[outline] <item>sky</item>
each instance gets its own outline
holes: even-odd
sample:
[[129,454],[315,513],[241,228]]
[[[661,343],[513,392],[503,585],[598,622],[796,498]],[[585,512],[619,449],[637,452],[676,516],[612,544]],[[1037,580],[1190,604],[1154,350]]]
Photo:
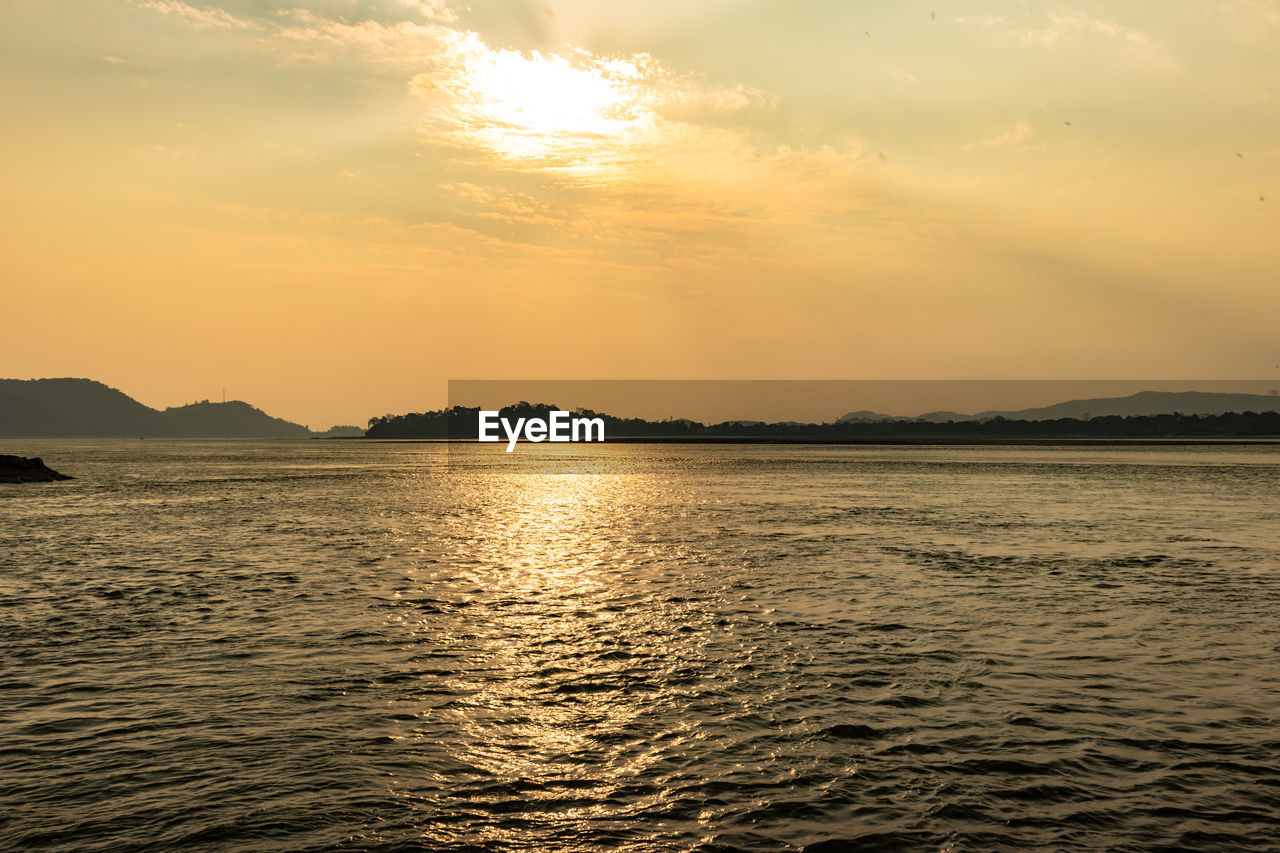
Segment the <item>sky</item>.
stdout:
[[8,0],[0,6],[0,91],[5,113],[0,289],[7,316],[0,342],[2,377],[89,376],[158,408],[226,395],[315,428],[444,405],[448,379],[1277,379],[1280,364],[1280,4],[1266,0],[1132,0],[1108,3],[809,0],[471,0],[224,0]]

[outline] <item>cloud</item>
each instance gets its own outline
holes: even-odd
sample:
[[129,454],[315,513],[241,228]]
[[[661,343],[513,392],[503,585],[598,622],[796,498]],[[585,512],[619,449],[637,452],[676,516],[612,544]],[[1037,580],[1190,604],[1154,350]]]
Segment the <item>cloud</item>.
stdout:
[[428,20],[446,22],[456,21],[456,15],[448,6],[446,0],[399,0],[402,6],[416,11]]
[[245,19],[236,17],[222,9],[196,7],[177,0],[139,0],[138,6],[166,15],[171,15],[194,27],[226,29],[257,29],[258,25]]
[[[218,27],[256,30],[253,43],[292,62],[326,61],[345,53],[357,54],[362,61],[404,67],[408,91],[428,105],[421,129],[424,141],[464,148],[522,168],[597,175],[648,159],[664,148],[688,143],[700,127],[714,125],[725,117],[754,108],[771,109],[774,101],[759,90],[743,85],[713,85],[697,75],[675,72],[647,54],[599,55],[578,47],[559,52],[521,51],[492,47],[477,33],[451,25],[455,18],[442,0],[400,0],[378,7],[394,19],[339,20],[302,8],[282,10],[271,18],[243,19],[221,9],[195,7],[173,0],[139,0],[138,5],[199,28]],[[403,19],[412,12],[427,21]]]
[[982,26],[995,26],[1004,22],[1005,17],[1001,15],[988,14],[990,15],[970,16],[960,16],[955,19],[957,23],[966,24],[974,24]]
[[[768,227],[793,235],[818,222],[815,233],[848,227],[856,216],[878,228],[904,220],[880,187],[902,177],[901,171],[867,154],[856,137],[821,145],[779,145],[749,130],[756,113],[774,110],[775,98],[750,86],[715,83],[700,75],[673,69],[647,53],[608,55],[577,48],[554,51],[521,51],[492,46],[476,33],[446,22],[442,3],[401,3],[397,19],[343,21],[303,9],[292,9],[239,26],[228,13],[203,10],[225,25],[250,30],[244,46],[286,62],[324,62],[339,56],[394,68],[405,92],[418,101],[417,140],[424,147],[437,149],[451,174],[447,184],[433,188],[454,205],[454,212],[488,233],[502,226],[504,238],[522,243],[535,238],[550,246],[586,245],[627,254],[627,263],[667,251],[678,241],[689,255],[722,259],[768,256]],[[205,29],[205,20],[160,0],[145,0],[144,7]],[[403,19],[417,13],[436,16],[427,21]],[[876,186],[868,179],[873,163]]]
[[[360,51],[364,60],[380,63],[406,63],[438,51],[457,31],[445,25],[455,18],[442,0],[393,0],[381,8],[381,16],[349,21],[318,14],[303,6],[277,10],[273,16],[242,17],[218,7],[197,7],[175,0],[136,0],[137,6],[172,18],[192,28],[252,31],[255,37],[249,44],[281,55],[285,61],[326,61],[342,51]],[[404,15],[415,13],[427,21],[409,20]]]
[[448,42],[455,37],[457,31],[435,23],[420,23],[402,20],[389,23],[368,19],[351,23],[318,16],[305,9],[293,9],[288,12],[290,23],[278,27],[272,35],[270,47],[285,52],[288,59],[295,61],[323,61],[336,51],[353,50],[360,52],[365,59],[373,62],[402,64],[421,61],[422,57],[448,49]]
[[1223,15],[1237,15],[1242,17],[1252,24],[1260,24],[1271,27],[1280,26],[1280,7],[1269,0],[1226,0],[1219,5]]
[[729,87],[711,85],[695,75],[677,74],[646,54],[604,57],[579,48],[565,53],[516,51],[490,47],[477,34],[457,32],[442,41],[443,49],[426,59],[429,68],[411,77],[408,89],[431,105],[431,117],[422,130],[427,138],[480,152],[517,167],[601,179],[629,176],[658,153],[699,141],[699,128],[714,128],[719,119],[753,107],[770,109],[773,101],[758,90],[740,85]]
[[[1083,10],[1075,8],[1060,8],[1046,13],[1042,22],[1035,26],[1012,28],[1006,31],[1010,37],[1029,47],[1045,48],[1068,44],[1084,36],[1102,37],[1118,45],[1133,59],[1149,66],[1167,70],[1177,65],[1167,48],[1150,34],[1105,18],[1094,16]],[[1006,21],[1002,16],[957,17],[957,22],[989,27],[999,26]]]
[[1034,128],[1028,120],[1023,119],[1011,128],[997,133],[990,137],[964,145],[965,150],[1005,148],[1025,148],[1035,135]]

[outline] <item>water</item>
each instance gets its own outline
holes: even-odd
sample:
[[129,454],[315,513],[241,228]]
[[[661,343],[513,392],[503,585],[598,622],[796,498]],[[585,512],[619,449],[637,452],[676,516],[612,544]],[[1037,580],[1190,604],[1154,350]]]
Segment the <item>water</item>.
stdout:
[[1049,448],[597,447],[613,473],[526,473],[489,447],[446,451],[432,444],[0,441],[0,452],[36,454],[77,481],[0,487],[0,848],[67,851],[1280,850],[1280,448]]

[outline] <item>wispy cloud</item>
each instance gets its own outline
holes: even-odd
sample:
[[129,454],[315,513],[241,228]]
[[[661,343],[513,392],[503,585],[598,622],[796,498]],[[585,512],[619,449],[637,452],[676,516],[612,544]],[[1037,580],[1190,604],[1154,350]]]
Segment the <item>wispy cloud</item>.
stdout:
[[474,33],[460,33],[429,59],[430,69],[415,75],[409,82],[410,91],[432,104],[432,119],[423,130],[429,137],[482,151],[515,165],[573,175],[607,177],[609,173],[625,173],[657,152],[695,141],[703,122],[753,106],[769,107],[771,101],[759,91],[742,86],[722,87],[709,85],[695,76],[676,74],[648,55],[602,56],[580,49],[565,53],[522,52],[490,47]]
[[[1122,24],[1114,20],[1092,15],[1082,9],[1062,7],[1045,13],[1040,23],[1029,26],[1009,27],[1005,29],[1010,37],[1030,47],[1045,48],[1067,45],[1087,36],[1101,37],[1121,47],[1130,58],[1150,66],[1168,70],[1177,64],[1166,46],[1149,33]],[[1007,19],[998,15],[958,17],[956,22],[987,27],[1004,27]]]
[[[493,46],[478,34],[455,25],[442,2],[402,2],[398,18],[341,20],[300,8],[246,21],[206,9],[213,20],[248,31],[245,47],[274,54],[283,62],[323,62],[343,55],[396,70],[407,93],[421,104],[417,138],[422,146],[443,151],[461,177],[433,188],[453,201],[455,213],[482,228],[508,227],[517,243],[529,239],[563,247],[566,240],[610,248],[650,263],[679,244],[687,262],[718,263],[776,254],[763,232],[771,228],[796,237],[811,223],[810,236],[848,227],[878,228],[907,219],[880,187],[903,176],[900,167],[888,167],[851,135],[826,144],[779,144],[749,130],[752,117],[775,110],[776,98],[751,86],[716,83],[701,75],[672,68],[647,53],[603,54],[580,48],[522,51]],[[203,17],[176,10],[167,0],[145,0],[140,5],[200,28],[209,26]],[[521,193],[512,184],[515,173],[539,189]]]
[[448,6],[446,0],[399,0],[402,6],[417,12],[425,18],[432,21],[451,22],[456,20],[457,16]]
[[1241,16],[1251,23],[1259,24],[1270,27],[1280,26],[1280,6],[1271,0],[1224,0],[1219,7],[1223,15],[1230,15]]
[[1004,22],[1006,18],[1002,15],[988,14],[987,15],[965,16],[960,16],[955,19],[957,23],[966,24],[973,24],[983,26],[995,26]]
[[287,22],[277,27],[271,37],[269,47],[283,52],[286,58],[293,61],[324,61],[340,51],[354,50],[360,53],[364,60],[382,64],[388,63],[404,65],[421,62],[423,57],[449,50],[449,45],[457,36],[457,30],[437,23],[424,23],[402,20],[388,23],[369,19],[353,22],[340,21],[317,15],[305,9],[293,9],[288,12]]
[[964,150],[1008,148],[1022,148],[1027,146],[1035,136],[1034,128],[1028,120],[1024,119],[1018,122],[1011,128],[1000,131],[989,137],[966,144]]
[[258,25],[251,21],[233,15],[223,9],[208,7],[198,7],[176,0],[139,0],[138,6],[166,15],[174,16],[189,25],[202,28],[235,29],[257,29]]

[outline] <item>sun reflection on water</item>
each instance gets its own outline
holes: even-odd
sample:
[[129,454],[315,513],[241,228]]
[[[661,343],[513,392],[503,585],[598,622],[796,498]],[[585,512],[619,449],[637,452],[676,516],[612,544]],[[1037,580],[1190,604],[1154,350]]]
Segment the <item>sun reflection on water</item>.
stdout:
[[[637,577],[647,564],[670,557],[654,554],[643,524],[634,523],[635,506],[652,503],[663,487],[645,475],[610,473],[539,473],[527,462],[505,458],[486,476],[480,514],[462,520],[453,546],[458,560],[467,566],[466,583],[485,600],[483,619],[467,622],[465,640],[475,651],[466,675],[452,689],[466,697],[429,713],[448,722],[458,743],[466,744],[464,776],[476,781],[461,786],[469,798],[490,799],[496,808],[514,798],[546,802],[560,821],[597,821],[617,818],[618,805],[599,795],[641,777],[658,757],[642,734],[660,675],[637,660],[642,644],[650,661],[656,644],[669,642],[675,631],[660,608],[644,607]],[[490,827],[493,840],[516,841],[518,830]],[[571,792],[590,788],[594,796],[577,798]],[[656,803],[665,794],[647,795]]]

